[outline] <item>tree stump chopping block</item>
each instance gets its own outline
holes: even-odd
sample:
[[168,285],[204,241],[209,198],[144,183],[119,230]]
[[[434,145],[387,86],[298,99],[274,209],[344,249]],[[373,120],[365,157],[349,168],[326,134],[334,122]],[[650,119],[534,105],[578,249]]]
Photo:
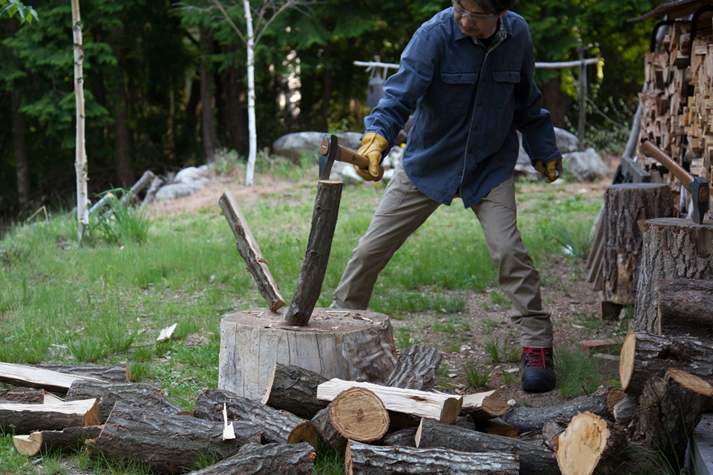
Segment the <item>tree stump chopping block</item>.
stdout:
[[[671,191],[669,185],[649,183],[630,183],[609,186],[605,193],[605,229],[604,240],[602,301],[618,307],[634,303],[639,271],[639,265],[642,249],[642,235],[637,224],[641,220],[672,216],[673,211]],[[603,315],[604,319],[614,315]]]
[[688,220],[671,218],[659,218],[641,222],[643,237],[643,249],[637,290],[634,323],[634,330],[662,335],[662,323],[658,317],[659,280],[693,279],[698,280],[713,280],[713,222],[709,221],[699,225]]
[[249,399],[261,400],[270,384],[270,376],[276,363],[297,366],[317,373],[328,379],[337,378],[357,381],[384,382],[396,366],[396,358],[392,327],[388,315],[360,310],[346,311],[318,308],[313,311],[309,326],[289,326],[284,321],[285,308],[276,313],[264,308],[259,308],[236,313],[223,318],[221,325],[221,346],[219,360],[219,387]]

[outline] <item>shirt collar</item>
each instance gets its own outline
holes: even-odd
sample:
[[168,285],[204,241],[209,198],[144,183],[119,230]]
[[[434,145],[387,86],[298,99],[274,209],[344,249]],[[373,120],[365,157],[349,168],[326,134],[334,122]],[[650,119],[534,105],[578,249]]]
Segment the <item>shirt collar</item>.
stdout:
[[[499,27],[493,42],[498,43],[506,39],[507,37],[512,36],[512,25],[509,16],[506,14],[500,18],[498,23]],[[464,39],[470,39],[471,37],[463,33],[455,22],[455,18],[452,12],[452,6],[451,9],[451,20],[454,27],[454,39],[456,42]]]

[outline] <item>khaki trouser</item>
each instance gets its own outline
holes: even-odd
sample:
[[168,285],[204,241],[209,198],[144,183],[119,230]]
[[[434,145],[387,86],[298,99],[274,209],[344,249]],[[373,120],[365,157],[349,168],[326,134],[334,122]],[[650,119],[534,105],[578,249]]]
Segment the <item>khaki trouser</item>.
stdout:
[[[512,302],[511,321],[520,329],[522,347],[552,348],[552,325],[548,313],[542,306],[538,273],[523,244],[517,225],[514,181],[512,177],[495,188],[472,208],[481,223],[492,262],[499,268],[499,282],[501,289]],[[388,185],[366,233],[360,240],[333,295],[333,308],[367,309],[378,275],[409,236],[419,228],[441,204],[425,196],[410,182],[402,166],[398,166],[391,181]]]

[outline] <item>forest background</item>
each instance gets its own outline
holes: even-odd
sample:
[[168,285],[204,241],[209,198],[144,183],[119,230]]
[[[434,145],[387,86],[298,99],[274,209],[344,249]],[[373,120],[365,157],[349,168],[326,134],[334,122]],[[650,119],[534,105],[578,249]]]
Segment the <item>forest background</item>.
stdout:
[[[84,68],[87,126],[86,139],[91,195],[117,186],[130,187],[146,169],[161,174],[207,163],[233,150],[244,160],[248,150],[246,46],[210,0],[187,0],[182,4],[167,0],[94,0],[81,2],[85,57]],[[258,149],[263,150],[282,135],[297,131],[362,132],[362,118],[371,111],[366,105],[368,71],[352,62],[379,60],[398,64],[400,53],[420,24],[452,3],[448,0],[322,0],[283,11],[269,26],[255,51],[256,108]],[[6,223],[26,217],[44,205],[71,210],[75,201],[75,102],[73,84],[72,20],[69,0],[29,0],[40,20],[24,24],[17,18],[0,17],[0,222]],[[587,46],[587,56],[604,58],[604,71],[589,67],[586,145],[619,154],[628,134],[643,81],[643,63],[654,21],[626,22],[664,2],[654,0],[518,0],[513,10],[529,21],[537,62],[576,61],[578,38]],[[561,70],[537,70],[536,80],[557,126],[577,133],[577,68]],[[237,27],[245,32],[243,1],[225,0],[221,2]],[[252,0],[256,12],[265,4],[269,15],[284,2]]]

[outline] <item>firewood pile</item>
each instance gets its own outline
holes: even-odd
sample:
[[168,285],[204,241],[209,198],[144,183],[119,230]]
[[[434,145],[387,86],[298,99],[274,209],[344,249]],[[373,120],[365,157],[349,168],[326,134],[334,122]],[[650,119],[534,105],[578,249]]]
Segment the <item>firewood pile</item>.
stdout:
[[[640,94],[643,110],[640,134],[640,143],[649,140],[694,175],[711,180],[711,153],[713,149],[713,101],[711,94],[713,79],[713,34],[711,19],[698,25],[695,38],[691,39],[692,27],[691,22],[679,21],[672,24],[662,43],[663,51],[647,52],[645,60],[645,78],[646,90]],[[647,171],[658,170],[664,183],[670,184],[674,193],[679,193],[680,183],[659,163],[639,152],[639,162]]]
[[[686,444],[713,396],[713,345],[687,337],[673,337],[631,332],[622,347],[620,370],[622,388],[600,387],[596,392],[550,408],[532,408],[505,401],[495,390],[463,396],[434,391],[436,372],[442,357],[436,349],[415,345],[401,353],[397,366],[385,385],[325,378],[316,373],[294,366],[275,364],[263,401],[252,401],[225,390],[209,389],[200,394],[191,413],[169,402],[155,385],[129,382],[126,372],[97,369],[83,375],[76,367],[66,367],[67,372],[20,365],[0,364],[0,381],[11,384],[13,388],[0,391],[0,430],[14,433],[15,448],[30,457],[51,449],[74,448],[83,441],[91,457],[148,464],[153,472],[161,474],[311,474],[320,444],[345,453],[347,474],[528,474],[573,474],[638,473],[665,463],[683,463]],[[113,375],[114,381],[87,375],[98,374]]]

